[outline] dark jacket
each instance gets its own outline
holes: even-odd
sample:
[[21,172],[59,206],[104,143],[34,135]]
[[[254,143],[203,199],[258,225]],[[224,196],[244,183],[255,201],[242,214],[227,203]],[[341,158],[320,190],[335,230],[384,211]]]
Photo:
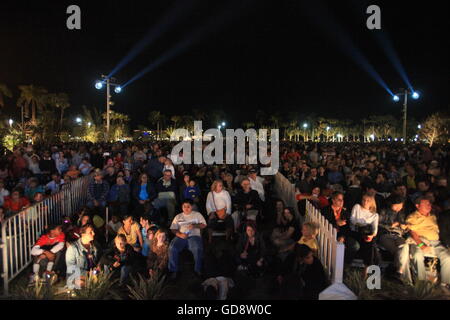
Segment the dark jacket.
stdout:
[[346,220],[347,224],[341,227],[338,226],[336,220],[333,210],[331,205],[326,207],[321,210],[322,215],[338,230],[338,234],[337,235],[338,237],[343,236],[348,236],[350,233],[350,222],[351,212],[349,211],[345,208],[342,209],[341,216],[341,220]]
[[109,185],[106,181],[102,181],[102,183],[96,183],[95,181],[91,181],[88,186],[88,199],[90,200],[105,201],[109,191]]
[[238,259],[240,259],[240,254],[247,250],[248,255],[247,260],[250,263],[256,263],[259,259],[264,257],[266,252],[265,243],[260,235],[256,234],[255,245],[250,247],[250,244],[247,244],[249,239],[246,233],[240,235],[237,245],[237,251]]
[[177,199],[178,202],[179,198],[179,188],[177,183],[175,179],[173,179],[172,177],[170,186],[164,186],[163,182],[163,178],[162,178],[158,180],[156,184],[156,191],[158,195],[161,192],[174,192],[175,195]]
[[47,160],[41,159],[39,162],[39,167],[42,173],[43,172],[48,172],[48,174],[51,174],[57,172],[56,166],[54,160],[50,158],[51,159]]
[[113,202],[125,203],[129,203],[130,201],[130,188],[128,184],[120,185],[116,184],[111,187],[111,188],[108,194],[108,201]]
[[105,252],[101,259],[100,264],[107,266],[111,270],[117,269],[112,266],[115,262],[119,262],[120,264],[119,268],[123,266],[135,266],[138,261],[139,257],[130,244],[126,244],[125,251],[121,258],[121,252],[115,246]]
[[256,190],[250,190],[250,192],[246,193],[242,190],[239,190],[235,197],[234,202],[236,205],[238,210],[240,211],[244,211],[247,204],[251,204],[253,207],[249,210],[261,210],[262,208],[262,203],[258,193]]
[[[157,194],[156,189],[154,184],[150,182],[147,182],[147,188],[146,188],[150,202],[154,200],[157,196]],[[134,201],[138,202],[140,199],[139,197],[141,189],[141,185],[140,183],[134,185],[133,188],[132,196]]]
[[361,187],[349,187],[344,196],[344,200],[345,206],[349,208],[353,208],[354,205],[361,202],[363,192]]
[[164,164],[160,162],[158,158],[153,158],[148,161],[148,162],[146,166],[146,172],[151,179],[152,181],[156,181],[162,177],[163,175]]

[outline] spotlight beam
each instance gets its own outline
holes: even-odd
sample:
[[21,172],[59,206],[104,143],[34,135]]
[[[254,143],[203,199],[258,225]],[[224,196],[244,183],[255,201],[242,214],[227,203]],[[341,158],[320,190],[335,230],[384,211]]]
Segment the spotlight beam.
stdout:
[[129,80],[121,86],[122,89],[143,76],[147,73],[154,70],[161,65],[166,62],[184,52],[190,47],[219,29],[225,26],[225,24],[242,15],[245,11],[244,9],[250,8],[250,5],[253,0],[248,0],[239,2],[238,3],[241,7],[237,9],[232,6],[237,4],[229,5],[231,2],[226,3],[228,4],[221,12],[218,16],[213,16],[208,20],[204,26],[200,26],[196,28],[180,42],[153,62],[148,65]]
[[127,54],[117,65],[110,73],[107,78],[109,78],[113,76],[124,67],[129,63],[140,53],[148,46],[150,45],[159,38],[182,18],[186,13],[191,11],[194,6],[194,4],[198,2],[198,0],[179,0],[173,8],[168,12],[158,21],[157,25],[150,29],[144,37],[136,44],[130,50]]
[[312,23],[316,24],[319,28],[339,46],[343,53],[347,55],[351,59],[374,80],[393,97],[394,94],[373,66],[364,55],[360,49],[356,46],[344,28],[334,17],[329,9],[319,0],[301,2],[304,7],[303,11],[312,13],[309,17]]

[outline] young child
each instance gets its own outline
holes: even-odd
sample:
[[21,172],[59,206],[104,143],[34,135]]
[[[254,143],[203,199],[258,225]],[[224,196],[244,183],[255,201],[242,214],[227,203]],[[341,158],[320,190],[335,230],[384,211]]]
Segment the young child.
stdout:
[[312,250],[314,255],[318,257],[318,251],[319,247],[318,242],[316,238],[319,232],[319,228],[315,223],[309,222],[307,222],[302,225],[302,236],[298,242],[298,244],[302,244],[306,245]]
[[189,182],[189,187],[186,188],[184,192],[184,197],[185,199],[189,199],[196,203],[199,201],[200,194],[200,190],[198,186],[196,184],[195,180],[191,179]]

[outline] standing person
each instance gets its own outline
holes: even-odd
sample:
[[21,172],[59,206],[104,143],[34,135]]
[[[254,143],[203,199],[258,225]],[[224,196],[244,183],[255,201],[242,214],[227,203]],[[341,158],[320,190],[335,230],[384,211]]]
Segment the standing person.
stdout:
[[[101,255],[98,247],[94,244],[94,238],[95,234],[93,225],[87,224],[80,229],[81,236],[79,239],[69,245],[68,246],[66,253],[67,279],[75,279],[75,286],[84,286],[87,274],[90,270],[96,269]],[[79,280],[75,275],[80,275]]]
[[4,207],[8,216],[19,212],[30,205],[30,201],[25,197],[22,194],[22,190],[18,188],[17,188],[12,191],[12,192],[10,196],[5,197],[4,203]]
[[[350,222],[354,237],[358,242],[360,246],[360,250],[364,263],[366,267],[372,265],[377,264],[379,260],[377,250],[374,239],[378,233],[378,229],[379,217],[374,197],[367,194],[363,195],[361,205],[357,204],[353,207]],[[367,272],[367,267],[365,271]]]
[[186,248],[191,251],[194,257],[195,265],[194,269],[197,276],[201,277],[203,257],[203,244],[201,236],[201,230],[207,227],[207,225],[203,215],[198,212],[192,211],[192,201],[188,200],[184,200],[182,204],[182,213],[176,215],[171,224],[170,228],[175,237],[170,244],[169,249],[169,272],[172,273],[171,278],[173,279],[177,278],[179,253]]
[[67,159],[65,158],[64,153],[65,152],[59,152],[59,156],[58,157],[55,161],[55,164],[58,171],[61,175],[63,175],[68,171],[69,167],[69,163]]
[[61,191],[63,184],[64,186],[65,181],[62,179],[60,174],[56,172],[52,174],[51,178],[52,180],[51,181],[47,183],[46,188],[51,194],[55,194]]
[[211,187],[211,191],[208,193],[206,203],[206,210],[208,214],[209,218],[209,225],[208,232],[209,242],[212,243],[212,237],[213,231],[226,231],[226,239],[230,240],[234,231],[234,223],[232,217],[231,219],[232,207],[231,198],[228,191],[224,190],[222,180],[215,180]]
[[5,187],[5,185],[4,180],[0,179],[0,206],[1,208],[4,204],[4,199],[9,196],[10,193],[9,192]]
[[100,170],[94,173],[94,180],[89,183],[88,188],[88,199],[87,206],[90,208],[104,208],[106,205],[106,198],[108,194],[109,190],[109,186],[107,182],[103,180],[103,176]]

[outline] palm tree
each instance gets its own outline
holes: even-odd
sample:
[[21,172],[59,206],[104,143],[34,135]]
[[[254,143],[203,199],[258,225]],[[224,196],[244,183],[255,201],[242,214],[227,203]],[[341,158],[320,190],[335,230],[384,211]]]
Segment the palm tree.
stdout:
[[36,109],[42,110],[45,103],[44,99],[47,93],[46,89],[42,87],[31,85],[20,85],[19,87],[21,94],[17,102],[17,106],[22,107],[22,111],[25,115],[25,117],[29,117],[29,108],[31,105],[31,111],[32,115],[31,119],[32,123],[36,123]]
[[158,141],[160,139],[161,131],[162,130],[161,125],[164,121],[165,120],[165,116],[159,111],[155,111],[157,110],[149,112],[148,121],[153,125],[155,125],[156,123],[157,129],[157,137]]
[[61,131],[63,126],[63,119],[64,111],[65,109],[70,107],[69,98],[67,94],[65,93],[60,93],[56,94],[48,94],[47,97],[47,102],[51,105],[55,107],[60,109],[60,116],[59,131]]
[[8,87],[7,88],[6,84],[0,83],[0,108],[5,106],[4,101],[4,96],[10,98],[12,98],[12,94]]
[[170,118],[170,119],[174,124],[174,128],[177,128],[177,126],[182,120],[182,116],[178,115],[175,115]]

